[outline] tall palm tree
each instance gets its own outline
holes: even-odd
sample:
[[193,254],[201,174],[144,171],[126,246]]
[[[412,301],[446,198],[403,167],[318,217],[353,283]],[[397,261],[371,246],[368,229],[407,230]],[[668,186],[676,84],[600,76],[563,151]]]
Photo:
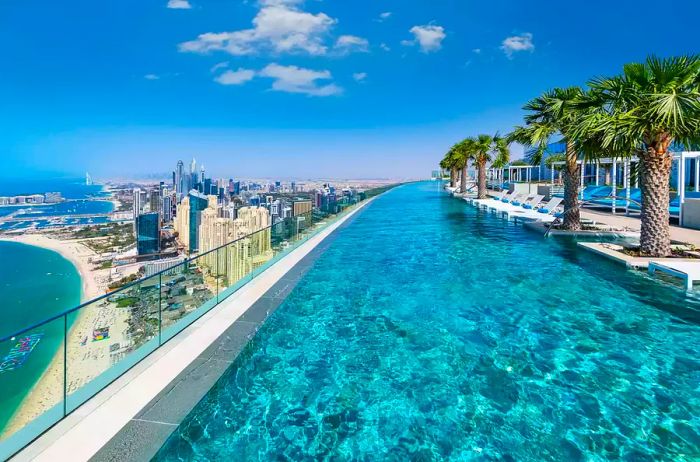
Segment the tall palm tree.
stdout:
[[642,194],[640,249],[643,255],[662,257],[671,254],[669,219],[669,185],[673,157],[669,149],[674,142],[688,145],[700,141],[700,55],[661,59],[651,56],[643,63],[632,63],[624,66],[622,75],[610,78],[598,78],[588,83],[591,89],[589,100],[592,106],[598,109],[587,114],[578,130],[581,135],[599,137],[603,148],[636,154],[640,161],[640,183]]
[[454,156],[455,163],[460,172],[460,185],[459,192],[465,193],[467,189],[466,185],[467,183],[467,169],[470,158],[470,148],[469,139],[465,139],[460,142],[455,144],[451,149]]
[[481,134],[476,137],[465,140],[470,157],[477,168],[478,174],[478,199],[483,199],[487,198],[486,170],[487,163],[490,162],[498,166],[502,166],[508,163],[510,158],[509,144],[506,138],[501,137],[498,133],[493,136],[486,134]]
[[449,169],[450,173],[450,187],[455,187],[457,179],[457,155],[452,147],[445,155],[440,163],[440,167],[445,169]]
[[554,136],[561,135],[566,146],[565,155],[565,163],[562,173],[564,184],[564,210],[562,228],[569,230],[577,230],[581,229],[578,198],[581,167],[578,161],[578,155],[583,144],[574,134],[583,117],[589,109],[580,103],[586,94],[580,87],[571,87],[567,88],[555,88],[532,100],[525,105],[523,109],[529,112],[524,117],[525,125],[515,127],[514,131],[507,137],[510,142],[518,142],[527,148],[533,148],[528,155],[528,163],[533,164],[539,164],[546,151],[548,145]]

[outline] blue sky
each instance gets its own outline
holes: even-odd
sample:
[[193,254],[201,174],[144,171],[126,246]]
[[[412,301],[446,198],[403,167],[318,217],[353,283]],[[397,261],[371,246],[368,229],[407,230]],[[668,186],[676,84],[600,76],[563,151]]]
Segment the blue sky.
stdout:
[[[700,51],[695,22],[700,15],[700,2],[692,0],[658,2],[622,0],[589,2],[398,0],[142,0],[86,1],[11,0],[0,2],[0,125],[0,151],[8,172],[90,172],[97,176],[125,176],[172,171],[176,160],[197,157],[215,176],[314,177],[364,178],[426,176],[452,142],[479,132],[507,131],[520,120],[522,103],[551,87],[584,84],[589,77],[617,73],[624,62],[644,59],[647,54],[673,55]],[[649,16],[651,11],[671,11],[669,20]]]

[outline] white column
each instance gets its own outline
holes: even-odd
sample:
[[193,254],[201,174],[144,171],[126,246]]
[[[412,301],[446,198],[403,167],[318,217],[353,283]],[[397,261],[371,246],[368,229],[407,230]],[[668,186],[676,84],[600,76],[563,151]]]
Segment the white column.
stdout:
[[681,152],[679,161],[678,180],[679,185],[678,192],[680,197],[679,206],[679,225],[683,227],[683,212],[685,196],[685,152]]
[[554,171],[554,165],[552,165],[550,170],[551,176],[551,187],[553,190],[554,186],[554,179],[555,175]]
[[595,185],[598,186],[599,186],[599,174],[600,164],[599,162],[595,164]]
[[625,207],[625,214],[627,215],[629,214],[630,196],[630,162],[627,158],[624,163],[624,187],[626,188]]
[[612,169],[612,176],[611,180],[612,182],[612,213],[615,214],[616,212],[616,200],[614,196],[616,196],[617,182],[617,163],[615,158],[613,158]]

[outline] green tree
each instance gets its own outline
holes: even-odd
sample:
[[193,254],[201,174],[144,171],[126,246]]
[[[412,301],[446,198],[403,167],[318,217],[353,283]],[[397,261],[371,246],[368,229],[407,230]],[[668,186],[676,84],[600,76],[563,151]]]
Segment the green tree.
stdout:
[[601,147],[616,152],[635,154],[640,160],[640,183],[642,195],[640,250],[643,255],[662,257],[671,254],[669,218],[670,174],[673,160],[670,148],[673,142],[687,145],[698,143],[700,136],[700,57],[696,55],[660,59],[651,55],[644,63],[633,63],[625,65],[622,74],[614,77],[595,79],[588,83],[591,90],[587,98],[589,107],[596,109],[587,114],[577,130],[577,136],[600,139]]
[[492,135],[482,134],[464,141],[466,150],[470,158],[477,169],[478,175],[478,199],[487,199],[486,169],[488,162],[497,167],[505,166],[509,161],[510,157],[509,143],[508,140],[498,134]]
[[562,173],[564,184],[564,211],[562,229],[577,230],[581,229],[578,198],[581,167],[578,161],[579,153],[584,145],[591,145],[580,140],[574,134],[586,113],[591,110],[588,106],[581,104],[586,93],[578,86],[568,88],[555,88],[528,102],[523,108],[527,113],[524,118],[525,125],[515,127],[512,133],[508,135],[508,141],[521,143],[526,149],[531,149],[527,160],[532,166],[540,163],[548,145],[554,136],[562,136],[566,146],[565,157],[565,163]]
[[465,139],[454,145],[451,149],[452,152],[453,150],[455,163],[460,173],[460,185],[459,192],[464,193],[467,191],[467,169],[471,154],[471,147],[469,139]]
[[450,173],[450,187],[455,187],[457,179],[458,167],[458,156],[453,146],[445,155],[440,164],[441,168],[449,169]]

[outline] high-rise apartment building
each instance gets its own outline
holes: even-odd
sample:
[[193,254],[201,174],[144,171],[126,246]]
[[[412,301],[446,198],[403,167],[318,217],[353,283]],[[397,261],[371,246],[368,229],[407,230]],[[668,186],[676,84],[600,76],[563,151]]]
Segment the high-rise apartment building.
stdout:
[[162,201],[162,206],[161,211],[162,219],[164,223],[170,223],[173,219],[173,207],[172,196],[169,194],[163,196]]
[[312,204],[311,200],[295,200],[292,204],[292,210],[293,216],[297,216],[307,214],[311,212],[312,208]]
[[160,218],[157,212],[138,215],[136,219],[136,231],[137,251],[139,255],[148,255],[158,253],[160,249]]
[[271,259],[273,255],[271,244],[270,216],[268,210],[262,207],[244,207],[238,210],[238,216],[235,220],[219,217],[216,203],[210,203],[206,210],[202,212],[199,237],[199,249],[201,254],[206,254],[203,263],[208,269],[224,278],[227,284],[232,284],[255,269]]
[[186,191],[186,181],[184,167],[184,163],[179,159],[175,172],[175,184],[174,186],[177,197],[178,200],[182,199]]
[[190,216],[190,199],[188,195],[181,200],[176,209],[176,215],[174,225],[175,232],[178,233],[178,238],[180,242],[187,251],[189,251],[190,245],[190,228],[189,224]]
[[162,204],[161,189],[154,189],[150,191],[149,204],[149,211],[152,213],[162,213]]
[[[201,214],[208,207],[210,198],[192,189],[189,194],[189,240],[189,253],[196,252],[199,250],[199,228],[201,220]],[[216,202],[216,197],[212,197],[215,204]]]

